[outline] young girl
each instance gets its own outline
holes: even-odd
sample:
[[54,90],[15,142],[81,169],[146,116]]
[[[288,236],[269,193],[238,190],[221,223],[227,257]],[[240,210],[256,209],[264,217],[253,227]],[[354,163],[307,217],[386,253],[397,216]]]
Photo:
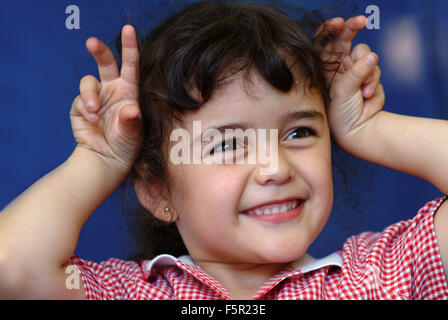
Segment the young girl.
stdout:
[[[446,194],[448,190],[447,148],[448,128],[446,121],[405,116],[382,111],[384,96],[377,56],[363,43],[350,50],[352,38],[367,24],[364,16],[344,20],[339,18],[328,21],[312,41],[304,31],[307,25],[298,24],[284,14],[261,5],[236,3],[199,2],[179,12],[157,28],[138,45],[134,29],[128,25],[122,29],[122,64],[120,72],[110,49],[97,39],[91,37],[85,44],[98,63],[100,81],[91,76],[84,77],[70,114],[74,136],[78,144],[73,153],[63,164],[38,181],[4,209],[0,215],[0,298],[124,299],[448,299],[448,289],[444,271],[448,266],[448,206],[443,197],[427,203],[412,220],[396,223],[380,234],[366,233],[349,238],[340,250],[323,259],[315,260],[305,252],[325,225],[332,208],[333,196],[331,145],[332,139],[345,151],[359,158],[428,180]],[[140,203],[156,218],[176,226],[189,253],[180,257],[161,255],[140,263],[111,259],[98,263],[84,260],[73,255],[81,228],[90,215],[122,182],[129,174],[133,175],[135,190]],[[277,160],[272,170],[265,170],[269,164],[234,161],[248,155],[253,146],[238,136],[217,141],[204,138],[212,127],[217,133],[229,129],[275,129],[278,136],[275,152]],[[183,129],[190,134],[190,147],[200,146],[201,163],[175,164],[172,160],[174,142],[170,134],[176,129]],[[218,164],[205,161],[212,158],[232,160]],[[201,124],[201,132],[194,131],[194,120]],[[332,52],[339,52],[341,60],[336,60]]]

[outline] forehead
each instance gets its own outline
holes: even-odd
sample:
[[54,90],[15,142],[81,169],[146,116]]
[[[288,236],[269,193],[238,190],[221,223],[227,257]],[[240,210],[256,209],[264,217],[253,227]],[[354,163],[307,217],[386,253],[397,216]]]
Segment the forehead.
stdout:
[[197,110],[185,113],[182,118],[187,127],[191,125],[192,121],[199,120],[206,124],[211,124],[218,121],[229,120],[251,122],[257,127],[271,127],[274,123],[276,119],[280,119],[282,114],[286,114],[292,110],[311,110],[319,112],[325,115],[325,108],[322,96],[318,90],[306,88],[305,84],[298,83],[290,92],[285,93],[275,88],[266,82],[258,70],[254,69],[249,73],[249,77],[246,82],[242,72],[238,73],[227,79],[225,84],[220,87],[215,89],[211,98]]

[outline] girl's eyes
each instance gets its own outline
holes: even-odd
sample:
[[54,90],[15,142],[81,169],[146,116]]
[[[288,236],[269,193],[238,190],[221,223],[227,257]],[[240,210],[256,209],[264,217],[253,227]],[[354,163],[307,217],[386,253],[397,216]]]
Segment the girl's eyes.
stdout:
[[[226,152],[235,150],[239,147],[244,146],[243,144],[242,146],[235,136],[233,139],[231,139],[224,141],[219,145],[212,149],[209,153],[209,154],[213,154],[216,152]],[[308,127],[298,127],[289,133],[287,140],[291,140],[309,137],[310,136],[317,136],[317,132],[313,129]]]
[[296,139],[305,138],[311,136],[316,136],[317,134],[317,133],[314,129],[307,127],[298,127],[289,133],[287,140],[290,140],[289,137],[293,137],[290,139]]

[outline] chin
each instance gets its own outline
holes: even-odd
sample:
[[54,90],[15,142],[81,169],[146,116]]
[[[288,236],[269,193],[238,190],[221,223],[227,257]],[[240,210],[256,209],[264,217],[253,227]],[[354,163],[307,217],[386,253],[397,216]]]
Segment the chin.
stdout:
[[293,244],[286,244],[274,246],[265,251],[261,255],[261,259],[266,263],[288,263],[296,260],[302,257],[306,252],[309,246],[298,245],[295,243]]

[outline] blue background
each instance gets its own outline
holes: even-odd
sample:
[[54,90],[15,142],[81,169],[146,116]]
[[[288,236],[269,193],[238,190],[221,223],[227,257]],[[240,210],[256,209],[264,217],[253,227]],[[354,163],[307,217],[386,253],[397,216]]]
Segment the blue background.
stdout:
[[[144,22],[149,26],[159,23],[177,7],[164,1],[80,1],[3,1],[0,7],[0,58],[2,69],[0,80],[0,210],[38,179],[62,163],[71,153],[75,146],[69,116],[72,100],[78,93],[79,80],[86,74],[97,74],[96,64],[85,48],[85,41],[90,36],[96,36],[110,44],[125,23],[133,23],[144,9],[149,9]],[[448,23],[445,15],[448,11],[448,2],[443,0],[375,1],[357,1],[358,8],[352,15],[364,14],[367,6],[375,3],[380,9],[380,30],[362,30],[354,43],[365,42],[379,55],[386,98],[385,110],[408,115],[448,119]],[[427,182],[411,176],[367,163],[360,163],[361,174],[354,184],[355,197],[338,199],[329,223],[308,252],[317,257],[324,256],[339,248],[349,236],[364,231],[380,231],[390,224],[413,217],[419,208],[442,193]],[[83,228],[75,253],[83,258],[98,261],[113,257],[125,259],[131,254],[133,246],[128,222],[120,208],[120,194],[118,190],[98,208]],[[65,8],[72,3],[80,8],[80,30],[68,30],[65,26],[66,15]],[[283,1],[310,8],[321,8],[339,3],[334,1]]]

